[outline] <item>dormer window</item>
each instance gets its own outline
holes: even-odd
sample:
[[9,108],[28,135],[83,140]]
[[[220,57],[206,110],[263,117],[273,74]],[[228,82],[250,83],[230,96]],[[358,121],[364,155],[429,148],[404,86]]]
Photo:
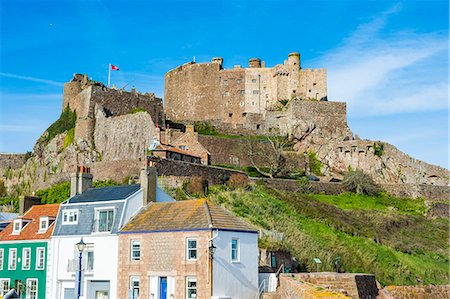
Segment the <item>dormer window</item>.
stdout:
[[95,232],[100,232],[102,233],[111,232],[113,227],[114,219],[114,209],[112,208],[102,208],[96,210],[96,217],[94,227]]
[[74,209],[63,210],[62,223],[63,225],[76,224],[78,223],[78,210]]
[[24,227],[30,220],[22,219],[15,219],[13,222],[13,230],[12,234],[19,234],[22,230]]
[[49,226],[49,217],[40,217],[39,228],[39,232],[43,232],[47,231],[47,230]]

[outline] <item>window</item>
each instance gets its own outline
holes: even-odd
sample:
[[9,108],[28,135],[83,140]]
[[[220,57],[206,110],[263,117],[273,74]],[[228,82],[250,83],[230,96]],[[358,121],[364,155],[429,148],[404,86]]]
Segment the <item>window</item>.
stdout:
[[42,232],[47,230],[49,222],[49,218],[47,217],[40,217],[40,222],[39,231]]
[[197,298],[197,279],[192,277],[188,277],[187,279],[186,288],[186,294],[188,299]]
[[137,299],[139,296],[139,283],[140,285],[139,277],[137,276],[130,276],[130,289],[132,293],[132,297],[130,298]]
[[15,270],[16,268],[17,251],[18,250],[14,248],[10,248],[9,251],[8,268],[8,270]]
[[245,102],[243,101],[242,102],[241,100],[240,105],[242,108],[245,104]]
[[229,114],[230,119],[233,115],[233,113],[229,113]]
[[31,259],[31,249],[29,248],[23,248],[22,253],[22,270],[28,270],[30,269]]
[[19,234],[22,228],[22,220],[20,219],[16,219],[15,221],[14,219],[13,230],[13,234]]
[[101,210],[97,211],[97,232],[109,232],[112,230],[114,217],[114,212],[113,208],[108,210]]
[[252,83],[256,83],[258,81],[256,79],[252,79]]
[[241,90],[240,93],[241,95],[245,95],[245,90]]
[[92,272],[94,269],[94,252],[92,247],[90,248],[88,248],[87,255],[87,266],[86,271],[88,272]]
[[140,240],[132,240],[131,243],[131,260],[140,260]]
[[63,214],[62,224],[77,224],[78,222],[78,210],[65,210],[64,209]]
[[4,248],[0,249],[0,270],[3,270],[4,258],[4,249],[2,249]]
[[223,80],[223,85],[228,85],[228,80]]
[[195,239],[187,239],[187,260],[197,260],[197,240]]
[[255,95],[259,94],[259,90],[253,90],[253,94]]
[[36,270],[42,270],[44,269],[45,257],[45,248],[41,247],[38,247],[36,250]]
[[231,258],[232,262],[238,262],[239,260],[239,239],[232,239],[231,246]]
[[37,299],[38,291],[38,280],[36,279],[27,279],[26,282],[26,298],[29,299]]
[[252,102],[251,105],[254,106],[257,104],[254,102]]
[[238,78],[236,81],[237,84],[240,84],[241,82],[240,78],[239,80]]
[[185,145],[180,145],[179,148],[183,150],[187,150],[187,146]]
[[0,297],[3,297],[8,291],[9,293],[10,287],[10,280],[8,279],[0,279]]

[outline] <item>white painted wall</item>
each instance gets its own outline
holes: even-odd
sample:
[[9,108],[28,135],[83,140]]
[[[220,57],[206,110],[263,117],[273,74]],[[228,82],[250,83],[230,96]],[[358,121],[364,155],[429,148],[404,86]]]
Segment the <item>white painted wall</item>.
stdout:
[[[216,248],[213,261],[213,298],[249,299],[254,299],[258,288],[258,234],[254,233],[223,231],[219,231],[213,241]],[[231,244],[232,238],[238,238],[240,247],[240,262],[232,262],[231,257]]]
[[[87,299],[87,280],[106,280],[110,282],[110,299],[117,298],[117,278],[118,256],[118,235],[92,235],[90,236],[83,236],[83,241],[88,244],[92,243],[94,248],[94,269],[92,273],[85,273],[82,286],[83,288],[83,294],[79,299]],[[53,248],[53,254],[52,259],[53,267],[51,277],[51,294],[47,298],[63,299],[63,288],[68,286],[77,288],[78,272],[68,272],[68,267],[69,260],[78,259],[78,252],[75,244],[80,241],[81,236],[72,237],[53,237],[51,241]]]

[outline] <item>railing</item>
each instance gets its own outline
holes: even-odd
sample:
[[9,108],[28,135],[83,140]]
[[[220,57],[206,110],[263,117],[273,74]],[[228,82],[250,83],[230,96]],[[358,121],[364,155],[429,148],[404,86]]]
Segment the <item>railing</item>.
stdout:
[[[255,299],[261,299],[263,293],[267,291],[267,292],[271,293],[276,292],[276,290],[279,285],[279,275],[284,272],[285,267],[283,263],[279,268],[276,273],[272,273],[269,277],[268,279],[263,279],[261,283],[258,288],[257,293],[255,296]],[[266,281],[268,281],[267,286],[266,285]]]
[[255,299],[261,299],[262,294],[265,292],[265,288],[266,282],[267,279],[264,279],[261,283],[259,287],[258,286],[258,291],[256,295],[255,294]]

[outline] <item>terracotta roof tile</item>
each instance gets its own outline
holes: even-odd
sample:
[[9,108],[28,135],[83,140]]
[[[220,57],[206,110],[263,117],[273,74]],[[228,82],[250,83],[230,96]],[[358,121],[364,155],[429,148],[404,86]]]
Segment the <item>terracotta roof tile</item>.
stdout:
[[56,218],[58,213],[59,208],[59,204],[46,204],[44,205],[33,205],[22,217],[18,217],[15,219],[30,219],[31,221],[27,224],[24,227],[20,233],[16,235],[11,235],[13,228],[13,223],[10,223],[4,230],[0,232],[0,241],[28,240],[43,239],[49,239],[52,234],[54,226],[54,221],[44,233],[39,233],[39,219],[46,216],[52,218]]
[[154,150],[155,151],[169,151],[179,153],[184,155],[193,156],[191,157],[201,158],[196,155],[192,153],[185,150],[180,149],[172,146],[163,144],[159,144]]
[[192,200],[162,203],[153,203],[149,205],[141,212],[132,219],[120,232],[148,232],[155,231],[178,230],[207,229],[218,229],[244,231],[257,231],[251,226],[239,218],[235,216],[222,207],[215,205],[203,198],[198,200]]

